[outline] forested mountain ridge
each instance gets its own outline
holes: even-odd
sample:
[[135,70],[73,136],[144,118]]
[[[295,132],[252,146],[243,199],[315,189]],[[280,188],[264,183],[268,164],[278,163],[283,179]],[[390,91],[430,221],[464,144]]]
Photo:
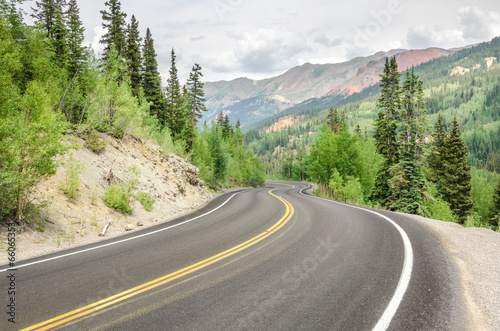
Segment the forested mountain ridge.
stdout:
[[246,78],[240,78],[230,81],[208,82],[204,85],[209,112],[203,117],[209,122],[221,111],[228,115],[231,121],[241,120],[244,129],[255,122],[277,114],[286,109],[302,103],[310,103],[317,99],[342,99],[365,88],[377,83],[380,74],[386,57],[395,55],[402,70],[454,52],[437,48],[430,48],[422,50],[411,50],[397,49],[386,52],[379,52],[367,57],[359,57],[343,63],[329,64],[315,64],[307,63],[293,68],[279,76],[262,80],[253,80]]
[[[441,115],[445,130],[451,130],[453,118],[457,117],[457,124],[468,151],[466,155],[469,164],[472,168],[472,192],[474,203],[474,212],[477,217],[487,223],[489,215],[488,207],[496,183],[500,178],[500,38],[496,38],[491,41],[461,50],[448,56],[438,58],[414,68],[415,75],[421,80],[426,114],[425,119],[426,127],[423,138],[429,146],[433,141],[433,127]],[[377,84],[332,104],[295,110],[291,109],[246,134],[245,141],[258,155],[268,175],[273,177],[300,180],[308,179],[311,174],[308,166],[309,150],[321,134],[321,126],[327,122],[328,107],[337,107],[337,113],[339,117],[343,116],[350,132],[368,141],[372,139],[375,131],[374,125],[379,111],[378,103],[381,87]],[[425,153],[430,153],[426,146]],[[427,167],[425,162],[422,167]]]

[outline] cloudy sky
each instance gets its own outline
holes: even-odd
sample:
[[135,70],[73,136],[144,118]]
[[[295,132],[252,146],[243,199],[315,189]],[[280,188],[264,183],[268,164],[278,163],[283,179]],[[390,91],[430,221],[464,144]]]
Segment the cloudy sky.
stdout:
[[[378,52],[397,48],[414,49],[432,47],[453,48],[488,40],[500,35],[500,2],[496,0],[349,0],[285,0],[120,0],[128,22],[132,14],[136,16],[143,37],[148,26],[152,31],[160,72],[164,81],[168,78],[171,48],[175,50],[181,83],[186,79],[194,63],[200,63],[206,81],[229,80],[242,76],[259,79],[275,76],[293,67],[307,62],[316,63],[332,63],[343,62],[358,56],[366,56]],[[86,27],[86,43],[92,43],[98,51],[100,46],[98,42],[102,33],[100,10],[105,9],[105,0],[80,0],[81,17]]]

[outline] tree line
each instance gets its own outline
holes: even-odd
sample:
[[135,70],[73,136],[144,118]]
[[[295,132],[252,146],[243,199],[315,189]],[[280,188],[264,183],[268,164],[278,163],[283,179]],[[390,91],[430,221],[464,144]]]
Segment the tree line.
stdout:
[[[447,124],[440,114],[434,127],[430,127],[423,90],[423,83],[412,68],[405,73],[403,81],[398,69],[396,59],[387,59],[381,79],[379,96],[376,105],[378,111],[372,135],[362,131],[359,124],[355,125],[345,112],[331,106],[323,119],[323,123],[312,145],[289,150],[274,167],[278,168],[277,177],[294,180],[312,180],[319,184],[320,193],[342,201],[416,214],[444,220],[483,226],[498,227],[500,176],[478,169],[471,169],[468,159],[469,153],[457,117]],[[304,124],[272,133],[283,140],[291,140]],[[262,146],[266,138],[257,139],[255,131],[249,133],[256,146]]]

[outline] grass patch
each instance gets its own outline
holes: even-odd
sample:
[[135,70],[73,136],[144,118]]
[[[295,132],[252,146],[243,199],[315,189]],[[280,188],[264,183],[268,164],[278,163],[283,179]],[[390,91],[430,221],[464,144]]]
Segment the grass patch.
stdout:
[[155,198],[152,195],[144,193],[145,192],[140,192],[135,195],[136,199],[140,201],[146,211],[151,212],[153,206],[155,202]]

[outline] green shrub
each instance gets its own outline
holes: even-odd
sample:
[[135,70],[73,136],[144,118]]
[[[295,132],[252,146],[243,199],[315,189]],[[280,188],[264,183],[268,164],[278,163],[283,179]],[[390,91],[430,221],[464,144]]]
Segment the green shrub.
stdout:
[[[133,209],[130,205],[132,201],[136,198],[133,192],[139,182],[138,178],[139,174],[137,168],[131,167],[128,172],[125,180],[121,182],[117,183],[111,183],[104,193],[102,198],[105,203],[108,207],[113,208],[124,213],[131,214],[133,213]],[[151,205],[152,208],[152,202]]]
[[100,136],[98,132],[93,129],[89,129],[82,134],[82,137],[87,144],[87,145],[94,153],[98,154],[106,147],[107,143],[107,142],[100,138]]
[[132,214],[133,209],[130,205],[134,196],[130,191],[128,191],[123,183],[112,183],[106,190],[103,195],[102,198],[106,205],[109,207],[127,214]]
[[70,154],[69,158],[65,165],[66,171],[66,175],[60,188],[61,188],[66,195],[70,198],[73,199],[78,196],[78,192],[81,182],[80,176],[83,170],[83,166],[80,161],[73,158],[73,154]]
[[155,198],[152,196],[143,192],[140,192],[135,195],[136,199],[140,201],[146,211],[151,212],[153,206],[155,202]]

